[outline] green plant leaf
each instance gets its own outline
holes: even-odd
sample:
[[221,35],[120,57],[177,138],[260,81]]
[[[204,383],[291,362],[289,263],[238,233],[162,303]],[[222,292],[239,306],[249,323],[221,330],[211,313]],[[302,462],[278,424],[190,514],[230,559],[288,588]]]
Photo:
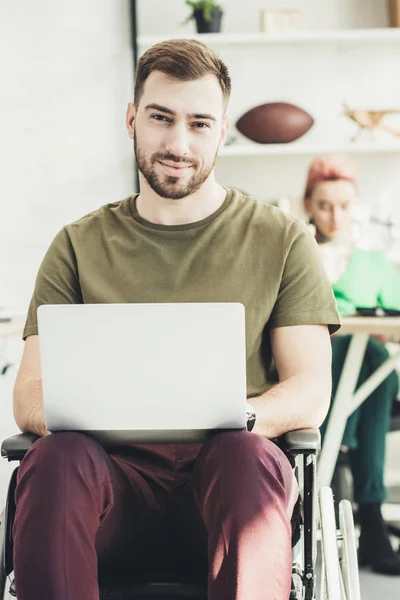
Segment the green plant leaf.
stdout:
[[182,24],[186,24],[191,21],[194,17],[194,11],[198,10],[202,11],[204,19],[209,22],[212,20],[212,11],[222,11],[222,8],[220,4],[215,2],[212,0],[185,0],[186,5],[192,9],[192,13],[184,20]]

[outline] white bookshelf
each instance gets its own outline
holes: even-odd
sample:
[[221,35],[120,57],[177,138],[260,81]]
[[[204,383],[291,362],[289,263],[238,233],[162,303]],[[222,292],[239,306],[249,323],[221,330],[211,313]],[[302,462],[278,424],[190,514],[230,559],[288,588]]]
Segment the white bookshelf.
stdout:
[[[400,189],[400,139],[385,133],[377,132],[375,141],[363,132],[354,144],[349,141],[358,128],[343,115],[342,104],[345,100],[351,108],[396,108],[398,104],[398,86],[396,77],[400,58],[400,28],[315,29],[286,33],[243,33],[196,34],[194,29],[174,27],[164,28],[164,33],[138,36],[139,55],[153,45],[167,39],[191,38],[201,40],[220,55],[234,71],[235,117],[232,121],[232,131],[236,138],[234,142],[221,148],[218,157],[218,176],[226,186],[235,185],[261,198],[265,196],[264,170],[272,163],[268,175],[268,194],[272,197],[288,196],[295,197],[302,188],[306,165],[315,156],[339,153],[351,156],[357,163],[365,191],[365,201],[372,205],[380,195],[382,185],[397,194]],[[298,104],[317,117],[311,133],[290,144],[256,144],[235,131],[234,120],[253,105],[280,100]],[[257,74],[264,63],[271,76],[271,86],[265,76],[259,84]],[[246,85],[251,83],[250,90],[237,85],[243,68],[246,72]],[[316,85],[316,89],[301,89],[297,96],[298,85]],[[321,69],[321,90],[316,82]],[[296,77],[296,64],[299,64],[299,81]],[[286,79],[285,68],[289,71],[292,79]],[[287,172],[286,156],[289,160],[290,173]],[[310,71],[307,70],[307,61],[311,58]],[[370,169],[371,161],[376,164],[376,169]],[[235,21],[236,29],[240,29],[240,21]],[[320,109],[327,105],[327,115]],[[364,0],[357,0],[360,8]],[[332,94],[326,93],[332,85]],[[376,93],[369,96],[372,87]]]
[[286,144],[268,144],[244,143],[240,142],[225,146],[221,148],[218,155],[220,158],[239,157],[276,156],[310,156],[314,155],[338,153],[357,155],[386,154],[400,154],[400,140],[396,143],[371,143],[367,144],[363,143],[344,144],[340,145],[330,144],[311,144],[294,142]]
[[[250,33],[189,34],[145,35],[138,36],[139,51],[143,51],[148,47],[167,39],[191,38],[200,40],[212,47],[237,46],[272,45],[330,44],[348,45],[367,44],[395,44],[400,46],[400,28],[378,28],[360,29],[341,29],[306,31],[300,31],[282,34]],[[380,143],[329,144],[307,143],[303,141],[289,144],[259,144],[242,141],[221,148],[219,158],[240,157],[275,156],[304,156],[338,152],[355,155],[382,154],[395,154],[400,153],[400,141]]]
[[371,43],[400,43],[400,28],[372,28],[370,29],[348,29],[305,31],[281,34],[253,33],[230,33],[208,34],[188,34],[144,35],[138,36],[138,42],[139,48],[146,48],[167,39],[191,38],[198,39],[211,46],[247,45],[280,44],[325,44],[329,43],[348,44]]

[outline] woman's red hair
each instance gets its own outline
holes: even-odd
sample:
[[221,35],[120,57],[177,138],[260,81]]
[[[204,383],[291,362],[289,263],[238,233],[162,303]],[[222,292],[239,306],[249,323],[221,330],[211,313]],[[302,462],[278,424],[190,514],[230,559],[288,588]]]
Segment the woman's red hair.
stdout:
[[327,181],[334,181],[343,180],[352,182],[357,188],[357,173],[355,165],[346,155],[337,155],[323,156],[315,159],[311,164],[308,171],[307,180],[305,189],[304,198],[308,198],[311,194],[313,189],[316,184]]

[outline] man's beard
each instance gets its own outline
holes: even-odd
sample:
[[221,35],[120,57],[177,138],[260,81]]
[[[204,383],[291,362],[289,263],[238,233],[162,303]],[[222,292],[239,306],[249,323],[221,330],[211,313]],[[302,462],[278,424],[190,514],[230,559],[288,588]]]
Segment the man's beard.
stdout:
[[[141,150],[137,141],[136,132],[134,132],[134,142],[135,156],[138,169],[142,174],[152,189],[161,197],[168,199],[178,200],[194,194],[199,189],[209,176],[213,169],[216,161],[218,149],[216,152],[211,165],[207,165],[200,171],[197,170],[198,162],[192,159],[188,160],[183,157],[178,157],[172,154],[154,153],[149,160]],[[194,172],[187,183],[180,183],[180,177],[168,176],[161,177],[156,173],[155,164],[160,161],[165,161],[190,165]]]

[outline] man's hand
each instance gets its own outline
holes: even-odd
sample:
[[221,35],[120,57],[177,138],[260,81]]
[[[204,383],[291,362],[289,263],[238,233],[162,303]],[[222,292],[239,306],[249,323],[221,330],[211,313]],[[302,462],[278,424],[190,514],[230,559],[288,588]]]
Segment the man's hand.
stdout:
[[33,433],[41,437],[45,437],[46,436],[51,435],[51,433],[46,427],[43,421],[39,421],[36,423],[33,422],[31,427],[29,428],[29,432]]

